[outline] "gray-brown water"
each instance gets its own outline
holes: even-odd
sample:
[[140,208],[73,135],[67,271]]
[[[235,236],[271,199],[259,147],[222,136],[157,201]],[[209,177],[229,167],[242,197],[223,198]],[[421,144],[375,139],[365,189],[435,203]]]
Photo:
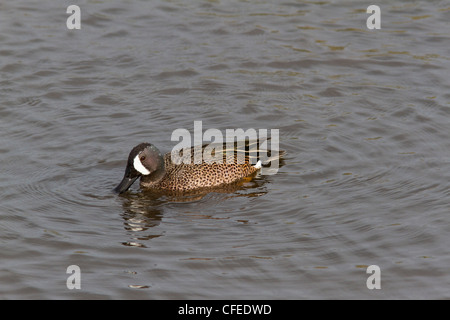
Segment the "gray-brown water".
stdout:
[[[450,2],[444,1],[246,1],[42,1],[21,0],[0,3],[0,155],[0,298],[208,299],[341,299],[450,298],[449,246],[450,108]],[[177,143],[169,139],[176,128],[192,130],[194,121],[203,121],[203,128],[280,129],[280,147],[289,153],[276,176],[262,176],[232,192],[215,192],[183,202],[141,191],[136,184],[127,195],[117,196],[111,192],[123,175],[127,155],[133,146],[147,140],[167,152]],[[381,30],[371,30],[366,28],[367,8],[371,3],[381,6]],[[73,3],[81,8],[81,30],[68,30],[66,8]],[[382,288],[370,290],[366,286],[368,265],[380,266]],[[81,289],[68,290],[66,268],[77,264],[81,271]]]

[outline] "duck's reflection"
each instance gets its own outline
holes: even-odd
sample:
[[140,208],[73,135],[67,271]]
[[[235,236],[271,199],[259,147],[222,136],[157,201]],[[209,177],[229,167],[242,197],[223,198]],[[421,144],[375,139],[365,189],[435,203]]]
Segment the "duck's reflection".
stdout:
[[129,235],[130,239],[122,244],[126,246],[146,247],[145,242],[151,239],[162,236],[162,231],[158,232],[158,228],[153,228],[160,225],[162,217],[162,212],[159,206],[164,202],[154,195],[145,195],[142,193],[130,193],[125,196],[121,196],[123,209],[122,217],[124,220],[124,228]]
[[165,234],[163,228],[158,228],[162,222],[163,210],[168,210],[175,208],[167,204],[172,203],[192,203],[197,207],[197,201],[200,208],[214,207],[223,202],[235,197],[257,197],[266,194],[265,179],[257,176],[243,179],[236,183],[219,188],[198,190],[198,191],[186,193],[174,193],[149,191],[143,190],[136,192],[128,192],[120,196],[122,201],[123,211],[122,216],[124,220],[124,228],[129,236],[129,240],[121,243],[122,245],[146,248],[149,240],[160,237]]

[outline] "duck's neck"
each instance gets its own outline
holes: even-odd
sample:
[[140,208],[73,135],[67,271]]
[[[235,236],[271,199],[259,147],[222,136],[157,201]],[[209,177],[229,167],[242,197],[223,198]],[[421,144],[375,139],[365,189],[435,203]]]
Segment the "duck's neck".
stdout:
[[157,170],[153,172],[149,175],[143,175],[141,178],[141,183],[148,184],[156,184],[164,177],[166,172],[164,164],[164,162],[162,162],[160,166]]

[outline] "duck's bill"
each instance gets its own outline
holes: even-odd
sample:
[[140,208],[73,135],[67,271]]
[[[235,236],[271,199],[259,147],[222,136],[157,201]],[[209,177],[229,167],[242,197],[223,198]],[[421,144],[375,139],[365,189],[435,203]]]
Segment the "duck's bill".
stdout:
[[112,191],[117,192],[115,193],[120,194],[128,190],[131,186],[139,177],[140,176],[132,177],[124,176],[124,177],[117,187]]

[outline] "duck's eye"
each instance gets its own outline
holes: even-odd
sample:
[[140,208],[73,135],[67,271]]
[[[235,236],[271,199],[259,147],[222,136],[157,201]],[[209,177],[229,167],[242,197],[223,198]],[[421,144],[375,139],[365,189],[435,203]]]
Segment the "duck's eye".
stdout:
[[143,161],[147,158],[145,156],[141,156],[140,159],[142,161]]

